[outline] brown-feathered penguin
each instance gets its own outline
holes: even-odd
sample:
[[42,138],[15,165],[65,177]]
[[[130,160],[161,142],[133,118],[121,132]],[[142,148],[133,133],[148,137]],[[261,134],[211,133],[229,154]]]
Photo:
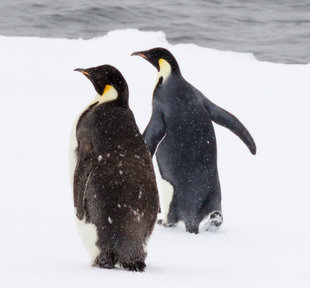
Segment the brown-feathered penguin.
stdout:
[[155,224],[159,207],[158,192],[151,157],[136,124],[133,114],[128,105],[128,86],[122,74],[114,67],[107,65],[92,68],[75,70],[84,74],[92,83],[98,94],[93,101],[81,115],[76,125],[76,138],[77,142],[76,155],[76,164],[73,183],[74,197],[74,203],[79,231],[85,246],[91,256],[93,266],[105,268],[113,268],[117,264],[126,269],[134,271],[141,271],[145,270],[146,245]]
[[168,182],[172,192],[163,208],[167,207],[167,214],[162,223],[166,226],[172,226],[179,221],[184,221],[187,232],[198,233],[200,222],[206,221],[207,229],[215,229],[222,224],[221,192],[217,166],[217,150],[215,134],[212,121],[229,129],[238,136],[248,147],[252,154],[256,154],[256,147],[253,139],[248,131],[236,117],[214,104],[183,78],[177,62],[173,55],[167,50],[163,48],[156,48],[149,50],[132,53],[147,59],[158,71],[156,85],[153,95],[153,108],[152,115],[143,135],[152,155],[156,152],[157,161],[162,178]]

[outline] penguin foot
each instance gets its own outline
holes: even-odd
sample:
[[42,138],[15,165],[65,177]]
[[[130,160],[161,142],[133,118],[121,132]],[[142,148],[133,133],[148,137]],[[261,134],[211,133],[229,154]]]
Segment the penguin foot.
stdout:
[[161,225],[165,227],[174,227],[177,225],[174,223],[168,223],[162,219],[159,219],[157,222],[157,224]]
[[111,263],[107,262],[98,262],[97,264],[96,262],[94,266],[101,268],[110,269],[114,269],[115,267],[115,265]]
[[96,258],[96,259],[93,266],[101,268],[109,269],[113,269],[115,268],[116,260],[114,255],[111,255],[110,259],[108,260],[100,255]]
[[206,226],[205,226],[207,231],[214,231],[218,230],[219,226],[223,223],[223,217],[221,211],[214,211],[210,213],[208,218],[209,218],[207,222],[206,221]]
[[190,228],[186,228],[186,231],[190,233],[198,234],[199,232],[199,231],[198,227],[194,227]]
[[145,265],[144,261],[138,261],[134,262],[130,262],[122,263],[120,265],[125,269],[130,271],[139,272],[144,272],[146,267],[146,263]]
[[186,231],[190,233],[198,234],[199,232],[199,225],[195,224],[193,224],[185,222]]

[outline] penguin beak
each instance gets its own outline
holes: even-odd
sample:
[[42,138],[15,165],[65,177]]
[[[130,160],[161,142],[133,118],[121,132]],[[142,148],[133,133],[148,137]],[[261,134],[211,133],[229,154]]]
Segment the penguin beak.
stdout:
[[131,54],[131,56],[136,56],[134,55],[140,56],[145,59],[150,63],[151,63],[159,72],[160,68],[158,64],[158,59],[153,55],[148,51],[150,50],[145,50],[147,51],[138,51]]
[[77,71],[82,73],[86,76],[90,77],[90,75],[86,70],[81,68],[76,68],[78,69],[74,69],[74,71]]
[[147,56],[144,54],[144,51],[137,51],[139,52],[135,52],[130,55],[133,56],[140,56],[145,59],[148,60]]

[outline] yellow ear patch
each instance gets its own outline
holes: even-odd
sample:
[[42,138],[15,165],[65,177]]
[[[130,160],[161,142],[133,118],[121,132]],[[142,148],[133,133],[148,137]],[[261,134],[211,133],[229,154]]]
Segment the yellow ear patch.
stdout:
[[104,89],[102,96],[106,93],[112,88],[114,87],[112,86],[107,84]]
[[118,98],[118,93],[116,89],[111,85],[106,85],[102,94],[103,95],[97,94],[94,99],[90,104],[97,103],[96,105],[98,105],[107,102],[115,100]]
[[159,67],[159,71],[157,77],[156,85],[161,77],[163,77],[163,79],[162,83],[164,83],[166,79],[170,76],[171,72],[171,66],[165,59],[161,58],[158,61]]
[[160,58],[159,61],[159,66],[161,67],[164,63],[165,60],[162,58]]

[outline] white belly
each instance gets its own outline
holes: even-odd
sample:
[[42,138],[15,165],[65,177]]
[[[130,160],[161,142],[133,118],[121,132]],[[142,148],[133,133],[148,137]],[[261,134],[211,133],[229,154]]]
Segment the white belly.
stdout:
[[160,179],[160,196],[161,208],[163,215],[163,220],[164,224],[167,224],[167,219],[171,202],[173,197],[174,189],[172,185],[167,181],[159,177]]
[[[171,202],[173,198],[174,191],[174,187],[167,181],[162,178],[161,175],[159,171],[157,159],[154,157],[157,160],[153,161],[154,166],[156,173],[156,178],[158,185],[159,194],[160,198],[160,203],[161,211],[163,218],[163,224],[167,224],[167,220]],[[159,146],[161,142],[165,139],[166,135],[165,135],[158,145],[157,147]],[[155,151],[154,156],[156,152],[157,151]]]
[[84,246],[86,250],[89,254],[91,258],[91,264],[93,264],[95,260],[100,253],[100,251],[97,245],[96,244],[98,240],[98,238],[97,229],[95,225],[90,223],[86,223],[85,218],[85,217],[81,220],[80,220],[76,217],[77,230],[82,240]]

